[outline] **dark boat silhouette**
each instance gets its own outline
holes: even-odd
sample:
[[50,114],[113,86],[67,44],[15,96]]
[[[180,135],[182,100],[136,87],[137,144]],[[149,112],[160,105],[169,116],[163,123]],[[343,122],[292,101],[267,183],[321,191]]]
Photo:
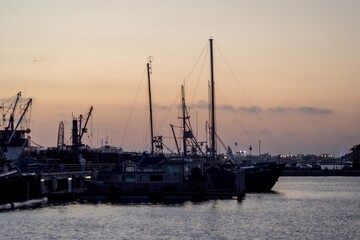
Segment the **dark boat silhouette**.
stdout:
[[285,167],[286,163],[279,164],[275,162],[260,162],[250,166],[241,168],[245,175],[245,188],[246,192],[270,192],[278,180]]

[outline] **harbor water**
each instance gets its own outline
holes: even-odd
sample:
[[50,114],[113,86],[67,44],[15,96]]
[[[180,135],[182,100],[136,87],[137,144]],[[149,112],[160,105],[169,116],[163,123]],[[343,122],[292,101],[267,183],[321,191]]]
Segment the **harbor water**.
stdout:
[[186,201],[178,203],[140,203],[108,204],[104,203],[92,204],[77,203],[51,206],[35,209],[19,210],[0,213],[0,239],[360,239],[360,177],[281,177],[273,189],[273,193],[247,194],[241,202],[235,199],[219,200],[209,200],[201,202]]

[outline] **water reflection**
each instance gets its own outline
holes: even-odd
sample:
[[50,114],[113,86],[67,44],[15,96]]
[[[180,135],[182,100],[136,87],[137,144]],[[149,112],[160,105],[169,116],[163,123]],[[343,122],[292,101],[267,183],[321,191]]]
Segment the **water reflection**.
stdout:
[[179,202],[158,202],[154,203],[142,202],[114,203],[81,203],[51,206],[39,209],[15,211],[0,213],[0,224],[2,239],[159,239],[357,239],[360,233],[357,225],[360,221],[359,178],[347,177],[293,177],[283,178],[282,176],[271,193],[247,194],[241,202],[234,199],[218,200],[208,200],[200,202],[183,201]]

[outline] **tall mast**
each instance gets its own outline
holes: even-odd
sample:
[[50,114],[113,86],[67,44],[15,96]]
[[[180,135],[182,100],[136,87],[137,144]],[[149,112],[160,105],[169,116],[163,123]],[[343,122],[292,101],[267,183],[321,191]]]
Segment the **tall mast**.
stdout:
[[186,117],[187,119],[186,111],[185,96],[185,92],[184,87],[185,86],[181,85],[182,104],[182,113],[183,135],[183,141],[184,157],[186,157],[187,153],[186,135]]
[[[190,121],[190,117],[187,111],[187,108],[185,98],[185,89],[184,85],[181,85],[181,89],[182,101],[181,100],[182,108],[182,117],[178,117],[183,120],[182,121],[183,137],[183,144],[184,152],[183,156],[186,157],[188,154],[188,152],[195,153],[194,151],[201,153],[202,153],[201,147],[199,145],[195,137],[194,137]],[[188,148],[191,147],[190,151]]]
[[215,106],[215,102],[214,85],[214,78],[213,59],[213,39],[211,38],[209,39],[210,45],[210,64],[211,84],[211,127],[211,159],[214,160],[215,158],[216,151],[215,134],[216,134],[215,127],[215,109],[214,111]]
[[147,68],[148,80],[148,86],[149,100],[149,104],[150,122],[150,128],[151,146],[151,153],[153,156],[154,152],[154,145],[153,128],[153,124],[152,109],[152,105],[151,90],[150,75],[152,74],[151,63],[153,59],[150,55],[148,58]]

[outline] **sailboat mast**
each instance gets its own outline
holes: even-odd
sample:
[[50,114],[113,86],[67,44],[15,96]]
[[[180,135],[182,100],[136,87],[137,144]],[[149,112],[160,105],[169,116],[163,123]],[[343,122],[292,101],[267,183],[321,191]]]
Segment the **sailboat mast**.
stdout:
[[153,127],[153,121],[152,110],[152,106],[151,89],[150,76],[152,72],[151,67],[151,63],[153,59],[151,56],[149,57],[148,58],[147,68],[148,80],[148,89],[149,101],[149,105],[150,123],[150,128],[151,146],[151,153],[153,156],[154,152],[154,144]]
[[185,92],[184,87],[185,86],[181,85],[182,104],[182,115],[183,133],[183,141],[184,157],[186,157],[187,153],[187,148],[185,132],[186,132],[186,111],[185,96]]
[[209,39],[210,45],[210,64],[211,84],[211,128],[211,159],[214,160],[215,158],[216,151],[215,136],[216,132],[215,131],[215,109],[214,111],[215,106],[215,102],[214,85],[214,77],[213,58],[213,38]]

